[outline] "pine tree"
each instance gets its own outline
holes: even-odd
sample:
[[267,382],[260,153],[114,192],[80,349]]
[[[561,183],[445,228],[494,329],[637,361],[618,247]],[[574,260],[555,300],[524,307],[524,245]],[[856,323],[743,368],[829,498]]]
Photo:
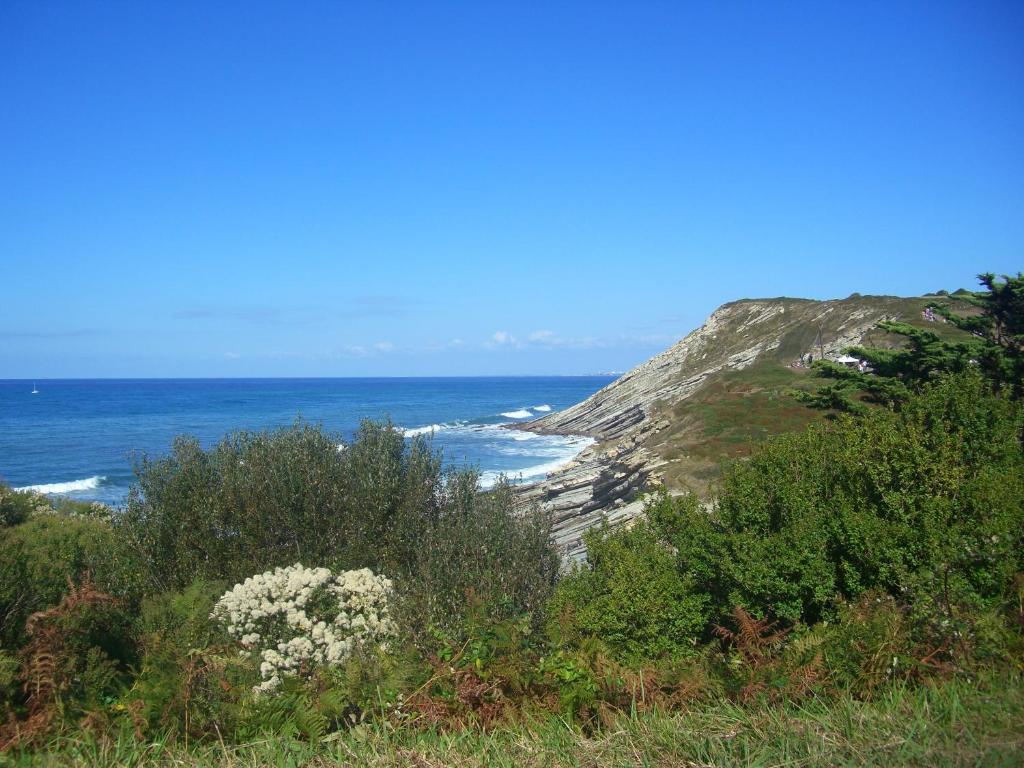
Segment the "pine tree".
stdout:
[[827,361],[814,363],[818,375],[835,381],[813,393],[795,393],[797,398],[814,407],[859,413],[865,410],[864,401],[898,408],[911,393],[936,377],[977,367],[996,391],[1008,390],[1014,399],[1024,397],[1024,275],[1018,272],[1016,277],[1004,275],[1001,282],[990,272],[977,277],[985,290],[976,292],[957,292],[956,299],[980,309],[978,314],[964,316],[954,313],[948,304],[933,303],[929,305],[935,313],[972,336],[956,341],[943,340],[937,334],[898,321],[884,321],[878,325],[881,330],[905,338],[906,344],[897,350],[856,346],[845,352],[864,360],[872,372],[866,373]]

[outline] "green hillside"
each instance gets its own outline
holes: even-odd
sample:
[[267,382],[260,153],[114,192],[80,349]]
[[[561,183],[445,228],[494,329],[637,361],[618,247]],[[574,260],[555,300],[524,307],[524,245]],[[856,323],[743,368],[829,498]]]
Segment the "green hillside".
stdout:
[[[851,314],[883,311],[887,316],[935,333],[942,338],[963,338],[966,334],[948,323],[927,321],[922,315],[924,308],[938,297],[897,298],[855,295],[835,303],[836,309],[818,324],[813,319],[820,302],[783,298],[772,300],[785,306],[785,322],[763,328],[757,335],[740,333],[725,343],[727,352],[778,336],[778,347],[762,354],[752,366],[736,370],[725,370],[712,376],[693,394],[678,402],[657,401],[650,418],[663,426],[644,441],[644,446],[665,462],[662,479],[670,489],[689,488],[703,493],[720,474],[723,463],[749,455],[755,446],[771,435],[801,430],[811,423],[827,418],[828,414],[804,406],[789,394],[794,390],[814,391],[822,382],[809,368],[795,365],[807,351],[819,358],[818,335],[825,349],[842,335],[842,324]],[[902,338],[876,329],[867,331],[860,343],[866,346],[889,347],[902,345]],[[959,313],[970,314],[973,308],[949,298],[950,305]],[[689,371],[681,370],[678,378],[685,378]],[[746,300],[728,306],[743,306]]]

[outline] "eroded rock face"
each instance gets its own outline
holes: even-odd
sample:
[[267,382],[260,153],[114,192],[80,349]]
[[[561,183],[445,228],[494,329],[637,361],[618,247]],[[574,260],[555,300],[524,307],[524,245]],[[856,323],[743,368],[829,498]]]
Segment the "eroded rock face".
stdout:
[[668,426],[665,413],[719,375],[770,359],[784,366],[809,353],[834,358],[847,347],[858,344],[883,319],[894,319],[914,309],[906,298],[854,296],[843,300],[766,299],[737,301],[721,307],[700,327],[665,351],[643,363],[577,405],[516,427],[541,433],[587,435],[598,441],[569,464],[538,483],[519,489],[525,503],[539,503],[554,514],[556,540],[572,560],[585,557],[581,533],[606,518],[611,524],[627,521],[643,511],[638,495],[661,479],[658,470],[664,463],[643,446],[648,436]]
[[639,495],[654,480],[653,475],[660,463],[644,449],[628,441],[614,445],[595,445],[586,449],[572,462],[541,482],[523,487],[519,492],[524,502],[539,504],[551,512],[554,519],[554,539],[567,556],[577,560],[586,555],[581,537],[585,530],[605,518],[612,525],[635,517],[643,508]]

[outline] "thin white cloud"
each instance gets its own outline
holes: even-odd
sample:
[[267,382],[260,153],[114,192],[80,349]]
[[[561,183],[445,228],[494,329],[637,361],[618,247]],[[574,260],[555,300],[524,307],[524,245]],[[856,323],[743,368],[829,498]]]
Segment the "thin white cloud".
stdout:
[[499,330],[494,333],[489,341],[484,344],[489,348],[519,348],[521,345],[517,338],[509,332],[503,330]]
[[563,336],[549,329],[542,329],[531,332],[523,343],[508,331],[498,331],[483,345],[487,348],[494,349],[498,348],[567,349],[581,350],[623,348],[649,348],[666,347],[678,338],[667,334],[622,334],[605,337],[586,336],[582,337]]

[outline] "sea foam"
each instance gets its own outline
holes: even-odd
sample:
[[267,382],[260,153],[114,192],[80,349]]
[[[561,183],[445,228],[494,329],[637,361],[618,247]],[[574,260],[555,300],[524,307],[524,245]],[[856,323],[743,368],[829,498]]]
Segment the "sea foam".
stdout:
[[535,406],[531,409],[536,412],[550,412],[552,409],[550,405],[544,404],[542,405]]
[[505,418],[517,419],[529,418],[533,415],[530,410],[524,408],[516,410],[499,414]]
[[438,424],[434,424],[426,426],[402,430],[404,437],[408,438],[420,435],[433,434],[434,432],[438,432],[446,428],[448,425]]
[[503,475],[513,484],[520,484],[538,481],[569,464],[584,449],[595,443],[595,439],[578,436],[551,436],[553,444],[545,448],[529,452],[513,448],[508,448],[500,451],[505,454],[517,455],[554,456],[554,460],[520,469],[498,470],[488,470],[481,472],[479,483],[481,488],[485,490],[492,488]]
[[17,491],[32,491],[45,494],[62,494],[93,490],[97,488],[106,478],[102,476],[94,476],[89,478],[59,483],[41,484],[25,486],[13,489]]

